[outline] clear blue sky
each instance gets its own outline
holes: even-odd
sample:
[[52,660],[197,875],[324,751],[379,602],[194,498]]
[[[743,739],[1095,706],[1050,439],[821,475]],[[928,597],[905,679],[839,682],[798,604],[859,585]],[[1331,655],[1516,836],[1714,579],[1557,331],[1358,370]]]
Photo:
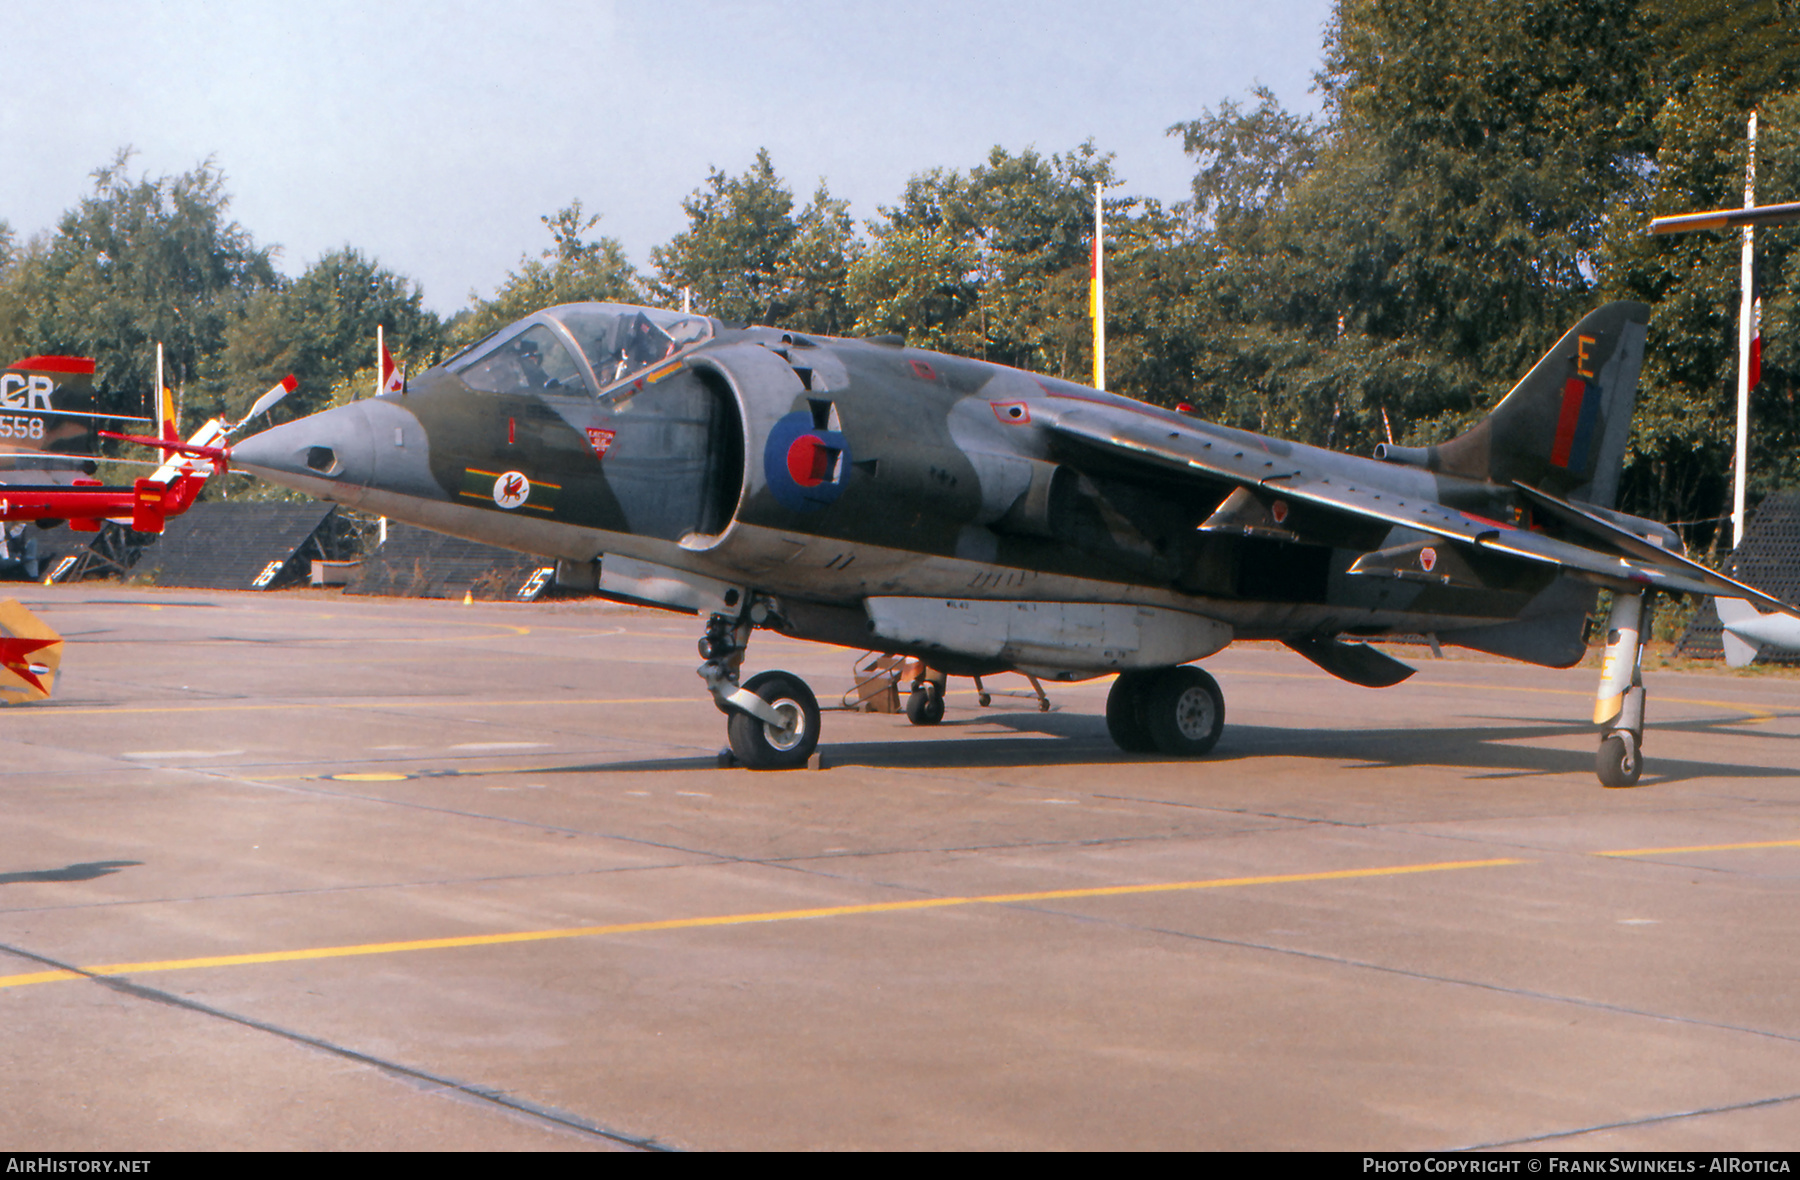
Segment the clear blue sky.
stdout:
[[687,0],[473,3],[442,0],[108,2],[12,0],[6,5],[7,89],[0,111],[0,215],[23,235],[46,229],[89,188],[89,173],[126,144],[138,149],[133,172],[178,173],[211,155],[226,173],[235,217],[294,274],[328,249],[350,243],[423,284],[427,305],[448,314],[475,289],[488,295],[522,256],[549,241],[537,219],[579,196],[639,266],[686,223],[679,203],[714,167],[740,173],[763,145],[802,200],[822,177],[862,220],[897,197],[908,176],[931,167],[972,167],[995,145],[1061,152],[1088,139],[1113,154],[1126,191],[1173,201],[1185,197],[1192,167],[1164,129],[1263,82],[1291,109],[1310,110],[1329,0],[1022,2],[912,0],[760,3]]

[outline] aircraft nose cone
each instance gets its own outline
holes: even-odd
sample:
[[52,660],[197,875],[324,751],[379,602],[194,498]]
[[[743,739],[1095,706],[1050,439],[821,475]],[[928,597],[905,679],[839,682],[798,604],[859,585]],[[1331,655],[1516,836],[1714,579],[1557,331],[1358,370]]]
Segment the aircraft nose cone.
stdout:
[[373,452],[368,417],[361,403],[352,403],[269,429],[233,445],[231,449],[232,465],[269,481],[323,498],[351,502],[370,481],[373,471]]

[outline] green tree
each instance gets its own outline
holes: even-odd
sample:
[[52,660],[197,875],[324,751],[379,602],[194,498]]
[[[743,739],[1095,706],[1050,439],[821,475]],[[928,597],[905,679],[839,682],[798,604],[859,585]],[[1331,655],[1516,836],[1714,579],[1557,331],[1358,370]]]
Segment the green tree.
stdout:
[[899,334],[916,346],[951,352],[980,351],[983,342],[978,332],[971,336],[965,329],[979,301],[980,287],[976,277],[979,260],[976,244],[946,227],[892,224],[870,226],[875,243],[849,266],[846,291],[849,304],[855,309],[854,333],[863,336]]
[[[433,361],[440,348],[441,328],[435,315],[423,308],[419,285],[383,267],[348,245],[324,255],[295,280],[251,295],[228,329],[223,359],[229,386],[238,400],[255,397],[290,371],[298,380],[296,391],[271,412],[281,421],[316,411],[327,402],[331,389],[350,372],[373,366],[377,325],[384,328],[388,347],[399,362],[415,370]],[[242,405],[232,405],[227,412],[242,412]]]
[[845,202],[831,197],[823,181],[808,204],[796,215],[793,193],[778,176],[765,147],[744,175],[733,177],[713,168],[705,184],[683,201],[689,227],[651,253],[658,273],[653,289],[665,305],[679,306],[685,289],[695,309],[731,322],[766,324],[825,334],[842,333],[850,322],[844,292],[849,268],[859,248]]
[[1259,104],[1249,112],[1228,98],[1198,119],[1170,127],[1169,134],[1182,136],[1184,151],[1195,159],[1198,169],[1193,182],[1193,211],[1221,243],[1242,249],[1261,226],[1269,211],[1280,206],[1316,163],[1323,131],[1314,118],[1296,116],[1282,109],[1272,90],[1260,85],[1252,90]]
[[25,309],[19,285],[15,281],[15,269],[22,252],[10,223],[0,219],[0,365],[27,355],[28,344],[25,333]]
[[[1724,506],[1735,366],[1736,242],[1723,235],[1649,239],[1643,232],[1650,215],[1736,204],[1741,191],[1744,117],[1753,105],[1764,110],[1763,191],[1778,200],[1800,194],[1795,164],[1800,28],[1793,5],[1779,0],[1598,0],[1572,6],[1513,0],[1470,8],[1438,0],[1339,0],[1324,48],[1325,119],[1314,124],[1281,111],[1265,91],[1254,110],[1230,102],[1173,129],[1196,160],[1193,239],[1146,257],[1163,292],[1147,332],[1157,382],[1190,382],[1202,411],[1227,421],[1361,449],[1384,437],[1389,422],[1400,441],[1438,441],[1485,413],[1573,319],[1609,297],[1645,299],[1653,316],[1622,507],[1667,518],[1701,521]],[[1763,486],[1800,477],[1793,369],[1783,329],[1794,315],[1785,238],[1763,235],[1766,353],[1753,462]]]
[[553,214],[539,217],[550,233],[553,241],[537,258],[523,257],[518,270],[511,271],[490,300],[471,292],[469,309],[452,322],[449,341],[455,346],[467,345],[516,320],[549,306],[583,301],[641,303],[645,296],[644,287],[617,239],[607,236],[592,238],[585,236],[601,221],[601,214],[587,214],[579,198]]
[[[1709,0],[1651,0],[1644,9],[1652,82],[1643,102],[1653,111],[1654,155],[1639,183],[1614,197],[1605,249],[1609,293],[1646,300],[1654,309],[1624,494],[1634,510],[1695,523],[1692,540],[1717,550],[1730,545],[1728,529],[1712,522],[1729,511],[1736,398],[1740,239],[1736,233],[1648,237],[1642,230],[1650,216],[1741,204],[1748,112],[1760,106],[1759,187],[1763,202],[1800,197],[1800,97],[1800,17],[1788,3]],[[1800,420],[1793,399],[1800,368],[1786,329],[1794,322],[1793,230],[1758,233],[1759,268],[1764,297],[1765,376],[1752,398],[1750,496],[1800,481]]]
[[155,343],[165,344],[166,377],[189,405],[208,412],[220,405],[223,387],[219,356],[230,321],[246,295],[273,287],[277,279],[268,248],[258,247],[249,232],[229,218],[223,174],[210,159],[181,176],[132,179],[125,173],[132,153],[127,149],[93,174],[94,190],[63,216],[53,234],[30,242],[5,271],[3,301],[10,304],[23,340],[32,351],[93,356],[97,363],[96,386],[113,392],[119,408],[138,413],[153,382]]
[[[1090,141],[1068,153],[1045,156],[1030,148],[1016,154],[995,146],[984,163],[968,172],[935,170],[913,176],[896,207],[884,208],[870,228],[873,247],[851,267],[850,286],[858,333],[899,332],[913,342],[1081,380],[1091,377],[1092,352],[1088,318],[1095,184],[1115,184],[1110,155],[1100,155]],[[1139,204],[1135,199],[1108,199],[1108,217],[1117,235]]]

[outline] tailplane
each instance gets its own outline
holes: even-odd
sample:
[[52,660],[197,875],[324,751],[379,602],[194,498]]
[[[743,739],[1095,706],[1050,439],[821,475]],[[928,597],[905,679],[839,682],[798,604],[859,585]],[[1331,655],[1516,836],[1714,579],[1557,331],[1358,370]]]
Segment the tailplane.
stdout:
[[106,416],[99,413],[92,387],[95,363],[91,358],[44,355],[23,358],[0,370],[0,483],[64,483],[91,470],[92,423]]
[[1722,624],[1721,639],[1727,665],[1734,668],[1745,666],[1753,662],[1760,652],[1760,644],[1739,635],[1735,629],[1759,621],[1762,616],[1744,599],[1722,597],[1715,597],[1714,604]]

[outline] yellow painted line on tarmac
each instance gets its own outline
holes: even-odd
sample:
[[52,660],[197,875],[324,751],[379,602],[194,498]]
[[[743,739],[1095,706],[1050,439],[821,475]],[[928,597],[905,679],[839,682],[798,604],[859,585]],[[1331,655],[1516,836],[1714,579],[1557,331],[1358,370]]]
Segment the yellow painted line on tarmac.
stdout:
[[[1654,695],[1651,699],[1655,701],[1696,705],[1717,708],[1724,711],[1748,713],[1752,724],[1776,719],[1777,713],[1762,707],[1742,702]],[[1497,691],[1592,698],[1593,693],[1578,690],[1433,680],[1432,687],[1456,688],[1480,691]],[[1332,679],[1328,673],[1286,673],[1251,670],[1230,670],[1226,675],[1305,680]]]
[[1793,847],[1800,847],[1800,839],[1786,840],[1671,847],[1600,851],[1594,852],[1593,855],[1609,857],[1632,857],[1665,854],[1670,855],[1687,853],[1744,850]]
[[251,704],[125,707],[63,708],[36,711],[38,716],[206,713],[280,710],[285,711],[304,711],[413,708],[417,709],[621,705],[693,703],[708,698],[692,695],[672,698],[558,698],[494,701],[422,701],[402,699],[361,702],[295,702]]
[[938,898],[748,913],[545,930],[378,943],[184,959],[98,965],[77,971],[57,970],[0,977],[0,989],[84,978],[90,975],[111,976],[159,972],[535,942],[563,939],[917,911],[986,904],[999,905],[1264,885],[1372,878],[1526,864],[1516,857],[1483,860],[1438,862],[1306,873]]

